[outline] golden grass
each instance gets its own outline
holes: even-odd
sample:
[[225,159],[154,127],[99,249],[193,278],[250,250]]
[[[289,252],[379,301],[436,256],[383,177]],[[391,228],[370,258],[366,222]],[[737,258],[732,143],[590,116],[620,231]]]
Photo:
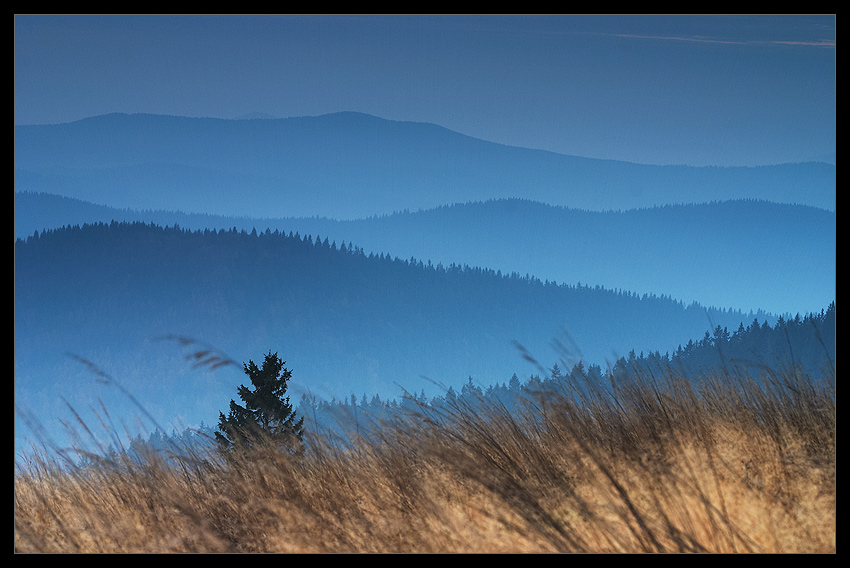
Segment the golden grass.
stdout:
[[460,405],[437,412],[427,408],[388,421],[369,438],[340,443],[313,436],[303,457],[292,457],[264,447],[233,464],[215,455],[190,454],[178,462],[156,453],[138,462],[121,453],[84,467],[68,468],[38,453],[16,466],[14,548],[19,552],[473,552],[780,552],[835,553],[835,380],[822,389],[811,382],[772,376],[766,383],[745,382],[736,389],[721,378],[690,384],[672,375],[658,382],[653,379],[618,390],[614,398],[598,392],[580,399],[565,394],[527,403],[526,412],[510,414],[496,404]]

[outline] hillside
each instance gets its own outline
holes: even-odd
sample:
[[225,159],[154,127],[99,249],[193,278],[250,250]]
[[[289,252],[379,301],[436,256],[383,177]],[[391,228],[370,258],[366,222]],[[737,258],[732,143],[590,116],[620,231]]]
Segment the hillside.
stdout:
[[24,193],[15,195],[16,238],[25,238],[37,231],[87,223],[119,221],[140,221],[195,230],[204,228],[290,231],[327,237],[336,242],[350,242],[370,253],[420,259],[426,262],[478,266],[570,284],[578,283],[667,296],[688,303],[695,301],[703,305],[793,315],[821,309],[835,298],[835,212],[803,206],[749,200],[660,207],[620,212],[582,211],[516,199],[468,203],[347,221],[318,218],[244,218],[157,211],[121,210],[54,195]]
[[432,124],[390,121],[358,113],[345,112],[321,116],[282,119],[228,120],[148,115],[109,114],[62,125],[15,126],[15,191],[48,192],[121,208],[162,209],[235,216],[320,217],[348,219],[469,202],[520,197],[557,206],[602,211],[739,199],[760,199],[783,203],[798,203],[834,211],[835,193],[835,165],[816,162],[757,167],[710,167],[654,166],[585,158],[495,144],[465,136]]
[[[515,372],[522,376],[534,371],[513,343],[517,342],[546,364],[565,358],[563,367],[580,357],[603,366],[633,349],[669,351],[719,325],[732,329],[768,314],[711,310],[654,296],[642,296],[595,287],[559,285],[487,269],[437,265],[363,253],[349,245],[276,232],[190,231],[135,223],[114,223],[52,230],[15,243],[15,403],[40,411],[38,416],[57,417],[67,412],[59,396],[84,409],[112,392],[108,400],[133,414],[138,410],[66,354],[84,356],[127,387],[159,420],[214,423],[242,380],[241,363],[271,350],[278,351],[292,370],[295,394],[308,391],[325,398],[353,393],[393,397],[407,391],[442,392],[436,383],[457,388],[471,377],[481,385],[505,381]],[[178,344],[156,339],[169,334],[190,337],[217,348],[241,365],[213,373],[191,371]],[[565,340],[565,330],[574,346],[568,355],[552,349],[552,339]]]

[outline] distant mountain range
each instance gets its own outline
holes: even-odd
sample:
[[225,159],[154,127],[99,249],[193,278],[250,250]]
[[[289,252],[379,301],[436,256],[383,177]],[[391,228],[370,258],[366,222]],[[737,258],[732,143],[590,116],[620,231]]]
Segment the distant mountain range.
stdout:
[[359,113],[345,112],[315,117],[233,120],[137,114],[108,114],[65,124],[15,126],[15,190],[56,194],[120,208],[174,210],[232,216],[317,217],[352,219],[410,210],[429,209],[451,204],[519,197],[552,205],[597,211],[641,208],[673,204],[749,199],[798,204],[835,210],[835,165],[817,162],[755,167],[712,167],[656,166],[578,157],[485,142],[432,124],[391,121]]
[[[354,112],[316,117],[230,120],[115,114],[65,124],[15,127],[15,400],[49,420],[65,410],[60,394],[73,405],[96,405],[104,386],[68,352],[88,358],[128,386],[153,414],[165,420],[214,421],[244,379],[239,369],[204,375],[186,371],[180,347],[155,340],[167,333],[196,338],[243,362],[275,349],[288,362],[299,390],[325,397],[398,395],[401,389],[438,391],[437,382],[458,388],[471,377],[483,386],[532,370],[513,342],[521,343],[546,366],[563,356],[602,365],[633,350],[671,351],[719,326],[734,330],[753,321],[775,321],[778,314],[818,312],[835,300],[835,167],[817,162],[748,168],[653,166],[576,157],[485,142],[430,124],[390,121]],[[553,353],[552,343],[565,329],[571,353]]]
[[695,301],[706,306],[793,314],[819,310],[835,299],[835,213],[811,207],[748,200],[658,207],[620,212],[589,212],[515,199],[462,204],[351,221],[338,221],[322,218],[243,218],[161,211],[120,210],[54,195],[22,193],[15,196],[15,233],[21,239],[37,231],[87,223],[118,221],[141,221],[190,229],[269,229],[325,237],[338,244],[352,243],[368,252],[449,265],[453,263],[529,275],[561,283],[597,285],[639,293],[663,294],[688,303]]

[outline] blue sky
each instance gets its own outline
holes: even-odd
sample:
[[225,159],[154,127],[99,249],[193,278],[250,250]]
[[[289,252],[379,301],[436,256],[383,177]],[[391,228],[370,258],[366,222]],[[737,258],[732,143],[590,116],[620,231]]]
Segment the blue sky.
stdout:
[[66,122],[109,112],[145,113],[232,118],[255,112],[282,118],[352,110],[395,120],[430,122],[485,140],[576,155],[658,164],[753,165],[835,158],[835,16],[360,16],[15,16],[15,124]]

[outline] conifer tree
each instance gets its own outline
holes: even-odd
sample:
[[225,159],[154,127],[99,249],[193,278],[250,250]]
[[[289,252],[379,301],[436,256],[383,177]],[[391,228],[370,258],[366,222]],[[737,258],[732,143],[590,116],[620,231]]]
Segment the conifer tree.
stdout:
[[298,453],[302,450],[303,418],[297,419],[289,398],[285,394],[292,373],[284,367],[285,363],[274,353],[269,352],[265,357],[261,369],[252,361],[242,365],[254,388],[239,385],[238,394],[244,403],[244,407],[231,399],[229,413],[227,417],[221,412],[218,430],[214,435],[222,448],[229,450],[235,447],[249,447],[261,442],[270,443],[289,453]]

